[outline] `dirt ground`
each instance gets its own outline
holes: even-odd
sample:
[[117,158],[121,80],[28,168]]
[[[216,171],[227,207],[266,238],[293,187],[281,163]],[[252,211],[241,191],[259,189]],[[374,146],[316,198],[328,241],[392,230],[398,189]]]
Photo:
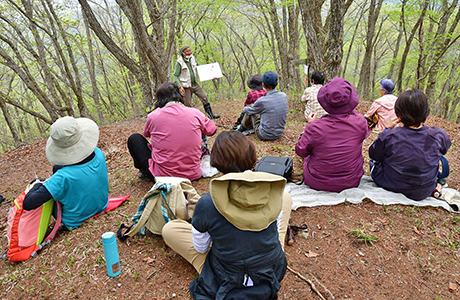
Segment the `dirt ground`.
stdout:
[[[297,234],[293,245],[284,247],[289,267],[279,293],[280,299],[321,299],[320,293],[325,299],[460,299],[460,215],[448,212],[441,208],[401,206],[380,206],[368,200],[359,205],[345,204],[298,209],[292,212],[290,223],[299,226],[306,223],[308,231]],[[145,121],[144,116],[101,127],[99,146],[105,154],[109,172],[110,196],[132,195],[130,199],[120,208],[91,220],[72,232],[59,232],[54,241],[34,258],[22,263],[13,263],[4,260],[0,261],[0,298],[5,299],[173,299],[190,299],[188,284],[198,276],[192,266],[166,246],[161,237],[150,234],[144,237],[139,236],[118,244],[122,270],[120,275],[114,278],[107,277],[101,235],[108,231],[116,232],[121,223],[130,224],[142,197],[152,185],[138,179],[126,146],[127,137],[134,132],[142,132]],[[0,155],[0,194],[9,199],[0,205],[1,226],[0,252],[7,250],[6,227],[6,216],[12,200],[21,192],[29,181],[35,177],[48,178],[52,167],[45,157],[45,140],[41,140]],[[304,129],[303,104],[291,98],[286,131],[282,138],[272,142],[259,142],[254,135],[250,137],[257,146],[259,158],[266,155],[287,156],[294,158],[294,174],[302,171],[302,161],[294,152],[295,144]],[[459,190],[459,125],[431,116],[426,124],[444,128],[449,134],[453,144],[447,155],[451,168],[448,185]],[[213,103],[213,110],[223,116],[216,121],[219,132],[231,128],[242,107],[243,100],[228,99]],[[377,135],[373,132],[363,145],[366,175],[368,168],[368,148]],[[193,184],[200,194],[208,191],[209,179],[201,179]],[[371,101],[362,101],[358,109],[363,114],[370,105]],[[375,241],[362,241],[355,235],[361,231],[363,239]],[[314,284],[318,292],[314,292],[308,281]],[[215,137],[210,137],[211,146]]]

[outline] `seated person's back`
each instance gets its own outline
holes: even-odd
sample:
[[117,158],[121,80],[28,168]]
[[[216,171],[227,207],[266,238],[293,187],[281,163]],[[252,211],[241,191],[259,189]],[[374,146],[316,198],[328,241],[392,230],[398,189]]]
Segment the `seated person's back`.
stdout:
[[292,204],[291,196],[284,190],[286,180],[283,177],[263,172],[254,172],[250,171],[255,165],[257,158],[255,146],[242,133],[233,131],[229,132],[224,131],[217,136],[211,154],[211,165],[226,175],[212,180],[210,184],[210,194],[204,194],[196,204],[191,224],[182,220],[172,220],[163,227],[162,234],[166,244],[192,264],[199,273],[199,277],[190,284],[190,293],[194,299],[276,299],[280,285],[285,273],[287,264],[283,246]]
[[304,157],[304,178],[305,184],[315,189],[335,192],[339,192],[346,188],[357,187],[363,174],[362,142],[369,135],[370,130],[364,117],[354,109],[360,101],[353,86],[345,79],[337,77],[321,88],[318,94],[318,101],[328,113],[320,119],[316,119],[316,115],[308,120],[305,130],[296,145],[296,152],[299,156]]
[[[202,135],[213,135],[217,130],[215,124],[200,111],[183,105],[183,97],[180,93],[179,88],[176,84],[167,82],[161,85],[158,89],[156,95],[157,100],[154,111],[148,115],[143,135],[137,134],[131,135],[128,140],[128,148],[134,161],[134,166],[140,170],[138,177],[154,181],[154,176],[168,176],[186,178],[193,180],[199,179],[202,175],[200,165]],[[152,139],[150,143],[144,137]]]
[[369,155],[371,159],[371,175],[376,184],[388,190],[402,193],[413,200],[421,200],[431,195],[436,186],[440,159],[442,155],[446,154],[451,145],[451,141],[443,129],[435,127],[428,127],[423,124],[428,116],[430,111],[426,96],[419,90],[410,90],[401,94],[395,104],[395,112],[399,119],[390,124],[389,127],[395,127],[396,122],[400,121],[403,126],[385,130],[381,132],[376,140],[369,149]]
[[380,83],[380,87],[379,92],[382,97],[374,101],[370,108],[364,116],[369,119],[374,119],[374,115],[377,115],[378,120],[376,126],[371,128],[376,130],[381,131],[390,123],[392,119],[396,117],[394,107],[397,97],[392,94],[395,86],[391,79],[382,79]]
[[288,104],[286,94],[282,92],[277,91],[276,87],[278,83],[278,75],[270,71],[262,74],[262,82],[264,87],[267,91],[267,94],[256,101],[252,107],[246,107],[242,110],[247,116],[244,117],[242,123],[243,127],[248,128],[253,127],[257,136],[263,140],[274,140],[281,137],[284,131],[287,117],[287,110]]
[[257,74],[253,75],[248,79],[247,83],[248,87],[252,90],[248,92],[247,97],[244,103],[244,107],[250,105],[254,103],[261,97],[265,96],[266,92],[263,88],[262,83],[262,79],[261,75]]
[[201,177],[200,161],[201,155],[202,132],[206,135],[214,134],[216,130],[214,123],[198,110],[194,108],[190,108],[180,104],[170,104],[162,108],[154,110],[148,117],[145,129],[143,135],[151,139],[152,148],[151,171],[156,176],[167,176],[184,177],[193,180]]
[[[254,103],[261,97],[265,96],[267,92],[263,89],[262,80],[261,75],[257,74],[249,77],[247,84],[248,86],[251,90],[247,95],[246,99],[244,103],[244,106],[248,106],[253,104]],[[232,128],[232,130],[237,130],[242,126],[240,126],[242,121],[245,114],[246,113],[242,112]]]
[[52,198],[60,202],[62,211],[62,223],[69,229],[73,229],[79,226],[87,219],[105,210],[107,206],[109,189],[106,163],[102,151],[96,147],[99,135],[98,125],[91,120],[84,118],[63,117],[59,119],[51,126],[50,137],[47,142],[46,153],[48,160],[55,165],[53,169],[54,173],[44,184],[37,184],[29,191],[24,201],[24,209],[28,210],[37,208]]
[[317,99],[317,95],[320,89],[323,85],[326,78],[322,71],[314,71],[311,77],[312,86],[306,88],[301,98],[301,102],[305,102],[305,108],[304,115],[306,120],[310,115],[317,113],[317,118],[320,118],[327,113],[322,107],[319,103]]

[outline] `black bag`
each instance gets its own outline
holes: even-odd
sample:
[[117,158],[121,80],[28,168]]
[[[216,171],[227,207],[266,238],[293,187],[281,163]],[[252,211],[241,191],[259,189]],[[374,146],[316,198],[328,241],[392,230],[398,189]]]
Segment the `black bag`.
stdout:
[[377,113],[375,113],[369,118],[365,117],[365,118],[367,121],[368,125],[371,129],[375,127],[376,126],[378,122],[379,116]]
[[265,172],[272,173],[273,174],[282,176],[288,179],[291,179],[293,167],[293,162],[292,158],[280,157],[265,156],[255,165],[254,171]]

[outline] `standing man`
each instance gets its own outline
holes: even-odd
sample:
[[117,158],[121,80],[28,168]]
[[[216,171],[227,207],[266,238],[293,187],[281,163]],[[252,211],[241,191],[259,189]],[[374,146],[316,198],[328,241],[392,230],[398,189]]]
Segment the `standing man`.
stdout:
[[243,118],[241,131],[252,127],[257,136],[261,140],[274,140],[280,138],[284,131],[287,117],[288,103],[287,97],[285,93],[277,91],[276,87],[278,83],[278,75],[272,71],[268,71],[261,76],[263,87],[267,92],[265,96],[260,98],[251,106],[247,106],[242,110],[246,114]]
[[204,109],[206,113],[210,119],[215,119],[220,118],[220,115],[215,115],[212,110],[208,99],[207,95],[201,87],[196,81],[197,67],[199,65],[192,53],[192,52],[189,46],[182,46],[180,50],[180,55],[175,65],[173,76],[173,80],[179,87],[181,92],[184,96],[184,104],[189,107],[191,107],[192,94],[195,94],[201,101],[203,105]]

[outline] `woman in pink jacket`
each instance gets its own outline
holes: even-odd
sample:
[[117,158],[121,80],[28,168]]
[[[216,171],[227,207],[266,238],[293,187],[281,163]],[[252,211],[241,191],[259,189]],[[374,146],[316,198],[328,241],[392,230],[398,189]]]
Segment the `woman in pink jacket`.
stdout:
[[395,85],[391,79],[383,79],[380,83],[380,87],[379,92],[382,97],[374,101],[374,102],[366,114],[364,115],[366,119],[373,121],[369,124],[375,123],[375,119],[378,123],[370,128],[379,131],[383,131],[387,126],[396,116],[394,108],[397,97],[392,94],[394,89]]
[[318,95],[318,101],[328,114],[318,119],[316,114],[311,114],[308,118],[308,122],[304,131],[296,145],[296,152],[299,156],[304,157],[304,178],[305,184],[314,189],[335,192],[339,192],[348,188],[357,187],[363,174],[362,142],[369,135],[370,131],[365,118],[354,109],[360,101],[353,85],[343,78],[338,77],[333,79],[320,89]]
[[[134,161],[134,166],[139,170],[138,177],[145,180],[154,181],[154,176],[168,176],[186,178],[193,180],[199,179],[202,175],[200,166],[202,135],[211,136],[217,131],[215,124],[198,109],[187,107],[183,104],[183,97],[176,84],[168,82],[161,85],[157,90],[155,108],[148,116],[143,136],[139,134],[132,134],[128,140],[128,148]],[[145,138],[150,138],[150,144]]]

